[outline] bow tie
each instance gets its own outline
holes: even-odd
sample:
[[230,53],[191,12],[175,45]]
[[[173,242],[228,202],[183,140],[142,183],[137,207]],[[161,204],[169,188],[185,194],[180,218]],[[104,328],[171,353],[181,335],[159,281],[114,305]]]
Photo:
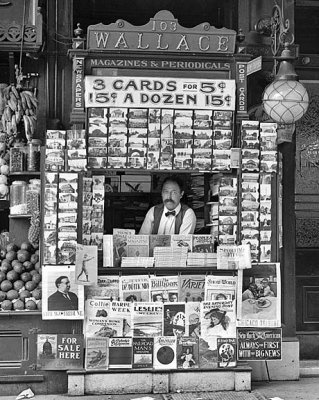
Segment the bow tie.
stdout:
[[173,211],[169,211],[165,213],[166,218],[167,217],[171,215],[174,216],[175,216],[176,212],[175,210]]

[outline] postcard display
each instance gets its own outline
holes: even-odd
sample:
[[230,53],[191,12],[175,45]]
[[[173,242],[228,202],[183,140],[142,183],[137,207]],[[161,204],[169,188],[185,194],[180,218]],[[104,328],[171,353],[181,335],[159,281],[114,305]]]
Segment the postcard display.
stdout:
[[[281,325],[280,306],[280,269],[272,253],[272,179],[277,171],[277,128],[275,124],[243,120],[240,135],[241,161],[235,170],[231,160],[237,140],[233,135],[234,107],[234,85],[227,89],[226,82],[215,81],[213,90],[223,94],[210,103],[207,93],[201,102],[194,96],[188,98],[189,106],[164,107],[162,103],[156,108],[133,102],[133,94],[127,94],[126,101],[114,97],[115,107],[102,107],[90,100],[90,92],[86,91],[87,131],[48,131],[45,160],[43,261],[46,272],[43,276],[52,276],[53,268],[74,268],[78,246],[96,246],[103,254],[103,275],[97,276],[96,281],[82,286],[75,281],[71,283],[83,301],[84,313],[76,314],[83,317],[83,332],[85,339],[85,369],[174,369],[235,367],[237,360],[258,359],[281,359],[278,329]],[[209,201],[211,233],[206,235],[137,235],[134,230],[115,228],[112,235],[103,235],[104,198],[107,169],[128,169],[178,171],[184,170],[215,173],[211,182],[217,189],[218,201]],[[253,347],[251,337],[266,334],[276,334],[277,352],[247,353],[246,345]],[[124,275],[126,268],[152,268],[153,273]],[[165,276],[157,276],[155,271],[171,266],[173,271]],[[74,319],[74,313],[63,312],[61,318]],[[241,342],[237,340],[237,328],[241,328]],[[206,275],[195,269],[199,267],[207,269]],[[214,275],[216,269],[232,270],[224,274],[220,271]],[[180,268],[181,274],[173,273],[175,267]],[[43,310],[44,319],[50,310]],[[82,206],[78,208],[80,195]],[[216,245],[220,250],[216,257]]]

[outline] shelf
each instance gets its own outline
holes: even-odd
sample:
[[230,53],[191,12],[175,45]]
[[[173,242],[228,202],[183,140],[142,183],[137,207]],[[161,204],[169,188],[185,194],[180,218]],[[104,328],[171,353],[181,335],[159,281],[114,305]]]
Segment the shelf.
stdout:
[[23,171],[19,172],[13,172],[9,173],[9,177],[12,176],[39,176],[41,175],[40,171]]
[[33,310],[27,311],[29,310],[25,310],[17,311],[10,310],[6,311],[0,311],[0,318],[6,316],[18,316],[35,315],[42,316],[42,312],[40,311]]
[[20,219],[31,218],[31,214],[11,214],[10,213],[9,218],[16,219]]

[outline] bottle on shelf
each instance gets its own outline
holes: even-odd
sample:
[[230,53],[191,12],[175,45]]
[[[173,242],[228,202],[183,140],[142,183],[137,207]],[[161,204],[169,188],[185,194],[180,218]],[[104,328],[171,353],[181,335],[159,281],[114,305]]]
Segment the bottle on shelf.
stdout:
[[17,180],[12,183],[12,184],[10,188],[10,214],[13,215],[20,215],[27,214],[27,198],[26,194],[27,190],[27,186],[25,181],[21,181]]

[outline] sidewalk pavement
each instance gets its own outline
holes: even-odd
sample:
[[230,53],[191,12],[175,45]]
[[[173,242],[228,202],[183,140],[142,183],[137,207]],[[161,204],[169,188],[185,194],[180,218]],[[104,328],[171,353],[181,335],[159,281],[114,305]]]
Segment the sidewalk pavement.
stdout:
[[[201,396],[201,392],[191,393],[184,393],[167,395],[155,394],[124,394],[114,395],[110,394],[77,396],[69,396],[65,394],[37,395],[35,392],[34,400],[135,400],[139,399],[148,400],[167,400],[169,397],[172,400],[202,400],[200,399],[219,400],[246,399],[267,400],[271,399],[276,400],[319,400],[319,377],[306,377],[296,381],[288,381],[252,382],[252,392],[213,392],[205,393],[206,396]],[[0,400],[15,400],[18,394],[10,396],[0,396]],[[1,384],[0,386],[0,395],[1,393]]]

